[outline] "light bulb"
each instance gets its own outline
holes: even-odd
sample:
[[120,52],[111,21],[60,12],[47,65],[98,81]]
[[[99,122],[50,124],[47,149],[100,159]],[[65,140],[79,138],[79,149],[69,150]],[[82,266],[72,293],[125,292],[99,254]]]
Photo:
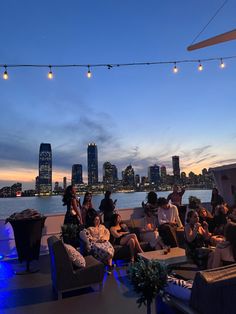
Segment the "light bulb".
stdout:
[[87,78],[91,78],[92,76],[92,74],[90,70],[90,67],[88,65]]
[[8,75],[7,68],[5,65],[5,70],[3,74],[3,78],[4,80],[8,80],[9,76]]
[[6,80],[8,80],[9,76],[8,78],[8,75],[7,71],[4,71],[3,75],[3,79]]
[[198,68],[199,71],[202,71],[203,69],[203,67],[201,63],[199,63]]
[[221,58],[220,68],[223,68],[221,69],[225,68],[225,64]]
[[177,66],[176,67],[176,62],[173,68],[173,73],[178,73],[179,70]]
[[49,66],[49,70],[50,69],[48,73],[48,79],[51,79],[49,80],[53,79],[53,74],[51,68],[51,66]]

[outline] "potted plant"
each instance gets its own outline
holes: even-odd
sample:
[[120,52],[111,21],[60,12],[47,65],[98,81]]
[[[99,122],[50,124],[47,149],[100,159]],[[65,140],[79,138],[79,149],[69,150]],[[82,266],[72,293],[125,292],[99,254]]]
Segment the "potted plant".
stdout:
[[69,244],[76,248],[79,247],[79,235],[78,237],[79,230],[78,226],[74,224],[65,224],[61,226],[61,236],[63,240],[64,243]]
[[151,314],[151,305],[153,300],[159,295],[163,295],[163,290],[166,284],[167,280],[167,270],[166,266],[159,262],[154,260],[144,260],[143,258],[139,258],[137,262],[130,266],[128,270],[128,275],[136,293],[140,294],[138,300],[137,298],[138,308],[143,304],[147,306],[147,314]]

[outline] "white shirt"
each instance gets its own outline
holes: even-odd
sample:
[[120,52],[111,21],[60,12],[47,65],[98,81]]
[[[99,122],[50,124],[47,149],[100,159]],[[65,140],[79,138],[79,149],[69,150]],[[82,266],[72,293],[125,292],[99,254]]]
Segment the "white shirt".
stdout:
[[158,211],[158,220],[160,225],[164,224],[165,223],[175,223],[179,226],[177,227],[183,227],[182,223],[180,219],[177,207],[175,205],[171,205],[169,204],[167,209],[162,208],[160,207]]

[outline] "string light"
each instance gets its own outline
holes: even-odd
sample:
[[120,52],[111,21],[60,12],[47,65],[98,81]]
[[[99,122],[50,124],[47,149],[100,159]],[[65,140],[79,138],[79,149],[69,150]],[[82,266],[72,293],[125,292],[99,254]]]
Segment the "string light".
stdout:
[[176,73],[174,74],[178,73],[179,70],[176,64],[176,62],[173,64],[175,64],[173,68],[173,73]]
[[48,79],[52,80],[53,79],[53,75],[52,70],[51,68],[53,67],[49,66]]
[[222,58],[221,57],[220,61],[221,59],[220,66],[221,69],[225,68],[225,63],[224,63]]
[[92,76],[92,74],[90,70],[90,66],[88,66],[87,77],[87,78],[91,78]]
[[199,59],[198,71],[203,71],[203,67]]
[[3,78],[4,80],[8,80],[9,76],[8,77],[7,66],[6,65],[4,66],[5,70],[3,74]]
[[201,71],[203,70],[203,66],[201,62],[210,62],[215,61],[220,62],[219,66],[223,69],[225,65],[224,61],[230,59],[236,59],[236,55],[234,56],[229,56],[210,58],[201,59],[201,61],[198,59],[190,59],[170,61],[162,61],[144,62],[122,63],[118,63],[110,64],[112,63],[98,64],[55,64],[51,65],[39,64],[0,64],[0,67],[6,68],[2,76],[4,80],[9,79],[7,69],[10,68],[49,68],[49,71],[47,75],[48,79],[53,79],[54,75],[51,68],[73,68],[71,67],[87,68],[86,76],[91,79],[92,75],[91,68],[99,68],[97,67],[111,69],[124,67],[139,66],[161,65],[174,64],[172,71],[177,74],[179,71],[177,64],[189,63],[193,63],[198,64],[198,70]]

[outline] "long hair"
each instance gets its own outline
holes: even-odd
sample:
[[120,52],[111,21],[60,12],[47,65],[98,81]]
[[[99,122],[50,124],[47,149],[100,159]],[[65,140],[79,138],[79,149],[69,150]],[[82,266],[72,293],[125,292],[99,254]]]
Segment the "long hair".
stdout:
[[116,226],[117,224],[118,217],[120,216],[120,215],[116,213],[114,214],[113,214],[111,218],[110,224],[111,228],[112,226]]
[[111,192],[112,191],[106,191],[104,197],[106,200],[110,198]]
[[188,223],[190,223],[190,220],[195,212],[194,210],[190,210],[187,214],[186,221]]
[[87,197],[88,195],[92,195],[92,193],[88,191],[87,191],[84,196],[83,203],[84,206],[87,202]]
[[67,187],[65,191],[62,199],[63,205],[64,206],[69,204],[70,203],[73,196],[73,187],[74,186],[71,185],[67,186]]
[[236,262],[236,223],[232,222],[230,222],[226,225],[225,230],[225,236],[226,240],[230,243],[234,259]]

